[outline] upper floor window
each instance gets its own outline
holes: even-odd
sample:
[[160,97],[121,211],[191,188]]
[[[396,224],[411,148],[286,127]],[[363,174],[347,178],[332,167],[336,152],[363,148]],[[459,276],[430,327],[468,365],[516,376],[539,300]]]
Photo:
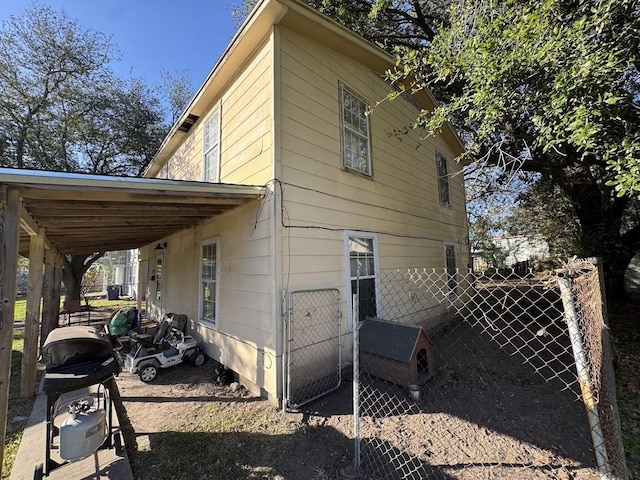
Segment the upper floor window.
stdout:
[[340,96],[340,122],[342,149],[342,168],[360,173],[367,176],[372,176],[369,118],[367,114],[368,104],[364,99],[349,89],[344,84],[339,84]]
[[220,156],[219,133],[219,109],[216,107],[204,122],[203,143],[203,181],[214,183],[219,182],[219,160]]
[[437,154],[437,171],[438,179],[439,199],[441,204],[445,206],[451,206],[449,182],[448,166],[446,158],[440,154]]

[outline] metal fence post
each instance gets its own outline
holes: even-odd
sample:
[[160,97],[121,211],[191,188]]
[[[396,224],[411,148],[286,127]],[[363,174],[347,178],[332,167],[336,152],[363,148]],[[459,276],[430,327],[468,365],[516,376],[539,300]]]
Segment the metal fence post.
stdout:
[[359,295],[355,293],[352,297],[353,340],[353,407],[354,453],[354,467],[358,473],[361,464],[360,447],[359,420],[359,384],[360,380],[359,357],[359,336],[360,322],[358,321],[359,309]]
[[557,282],[559,286],[570,338],[583,400],[586,409],[598,467],[602,479],[611,479],[611,471],[603,437],[596,401],[593,394],[592,385],[583,346],[575,309],[573,296],[571,292],[571,281],[567,278],[559,278]]

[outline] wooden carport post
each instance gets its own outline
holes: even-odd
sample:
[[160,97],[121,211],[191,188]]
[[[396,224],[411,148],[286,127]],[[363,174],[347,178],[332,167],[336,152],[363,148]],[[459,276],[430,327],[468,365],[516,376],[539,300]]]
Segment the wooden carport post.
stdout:
[[[10,377],[14,314],[16,293],[16,282],[19,236],[21,198],[18,190],[0,186],[0,299],[1,303],[0,308],[0,458],[3,458],[6,435]],[[0,476],[2,473],[2,466],[0,462]]]
[[44,243],[45,237],[44,229],[40,228],[36,235],[30,237],[29,258],[29,270],[24,334],[24,344],[21,368],[21,376],[20,397],[24,400],[35,397],[35,389],[37,365],[37,356],[39,345],[38,339],[40,330],[40,303],[42,298],[43,284]]
[[49,333],[58,326],[60,311],[60,288],[62,264],[61,256],[52,248],[45,250],[45,264],[43,288],[43,297],[42,320],[40,339],[40,347],[41,347]]

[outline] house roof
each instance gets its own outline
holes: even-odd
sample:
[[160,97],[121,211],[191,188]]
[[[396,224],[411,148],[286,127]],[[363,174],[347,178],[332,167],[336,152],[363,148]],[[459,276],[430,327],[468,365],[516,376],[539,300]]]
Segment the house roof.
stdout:
[[10,187],[18,189],[22,198],[23,206],[21,214],[20,254],[28,256],[30,235],[35,235],[40,228],[44,228],[48,247],[54,247],[62,254],[79,254],[137,248],[160,240],[176,232],[262,197],[262,187],[258,186],[126,177],[120,177],[0,168],[0,201]]
[[[236,33],[181,116],[165,138],[157,154],[144,172],[144,177],[155,176],[180,146],[190,128],[208,111],[213,103],[233,80],[241,67],[253,53],[255,49],[270,33],[275,25],[280,25],[300,33],[345,55],[381,74],[395,65],[395,58],[382,49],[361,37],[337,22],[298,0],[259,0],[252,11]],[[462,142],[451,125],[447,123],[442,129],[441,133],[457,156],[465,151]],[[428,90],[413,95],[421,108],[429,110],[435,108],[436,102]]]

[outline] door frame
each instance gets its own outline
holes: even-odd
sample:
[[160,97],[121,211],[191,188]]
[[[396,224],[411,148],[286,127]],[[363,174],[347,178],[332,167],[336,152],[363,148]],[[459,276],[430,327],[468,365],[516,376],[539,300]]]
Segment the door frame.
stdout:
[[374,276],[376,309],[380,317],[381,314],[379,264],[379,253],[378,234],[371,232],[351,230],[345,230],[343,242],[344,246],[345,282],[345,293],[346,315],[347,320],[346,325],[347,332],[352,332],[354,323],[352,299],[354,292],[351,291],[351,284],[352,280],[350,263],[349,246],[349,238],[358,238],[373,239]]

